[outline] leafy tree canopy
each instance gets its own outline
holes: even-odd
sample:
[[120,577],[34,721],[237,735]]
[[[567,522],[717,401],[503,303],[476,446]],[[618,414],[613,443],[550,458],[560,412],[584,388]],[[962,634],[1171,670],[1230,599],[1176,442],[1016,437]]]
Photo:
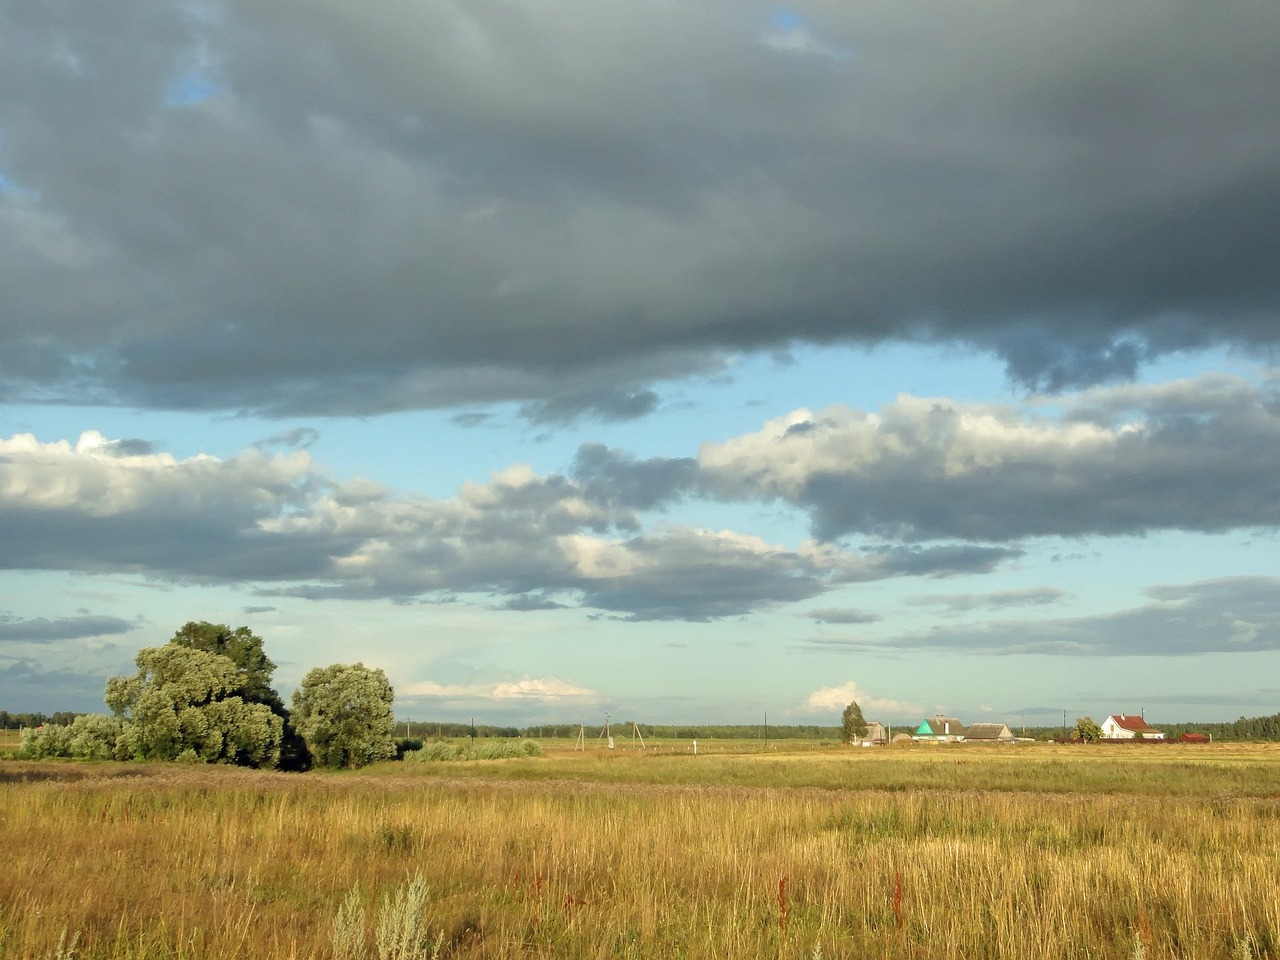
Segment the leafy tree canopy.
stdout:
[[868,725],[857,702],[850,703],[842,713],[842,732],[846,742],[863,738],[868,731]]
[[222,656],[228,659],[235,665],[239,678],[239,695],[246,701],[268,705],[281,717],[286,713],[283,702],[272,686],[272,679],[276,664],[265,655],[263,639],[244,626],[231,629],[227,624],[217,624],[206,621],[192,621],[183,625],[171,639],[169,643]]
[[1074,739],[1094,744],[1102,739],[1102,728],[1090,717],[1084,716],[1077,719],[1073,732]]
[[303,679],[301,688],[294,693],[292,703],[292,723],[304,740],[314,763],[321,766],[354,768],[395,756],[393,703],[394,692],[384,672],[358,663],[350,665],[338,664],[311,670]]
[[229,657],[174,643],[140,650],[135,659],[139,671],[133,676],[109,678],[104,697],[106,704],[124,724],[124,751],[140,759],[164,760],[187,759],[208,762],[227,762],[253,766],[275,766],[279,760],[284,721],[266,704],[249,701],[240,695],[244,679],[236,664]]

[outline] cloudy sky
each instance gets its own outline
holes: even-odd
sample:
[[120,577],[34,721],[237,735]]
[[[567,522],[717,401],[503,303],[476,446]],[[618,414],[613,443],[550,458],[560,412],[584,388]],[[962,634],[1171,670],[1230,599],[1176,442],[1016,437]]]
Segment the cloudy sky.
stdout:
[[247,625],[263,636],[286,698],[310,667],[360,660],[388,671],[401,717],[502,723],[643,721],[834,722],[851,698],[871,717],[903,722],[934,712],[1031,724],[1145,708],[1154,720],[1226,719],[1280,710],[1280,67],[1277,4],[930,2],[755,3],[750,0],[384,0],[138,0],[125,4],[0,0],[0,709],[99,710],[104,681],[191,618]]

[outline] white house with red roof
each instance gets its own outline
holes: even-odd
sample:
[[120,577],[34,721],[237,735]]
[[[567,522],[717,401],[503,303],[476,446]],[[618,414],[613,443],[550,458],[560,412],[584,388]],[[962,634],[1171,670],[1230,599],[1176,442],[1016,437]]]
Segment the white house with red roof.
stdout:
[[1137,715],[1109,715],[1101,725],[1102,737],[1106,739],[1133,739],[1139,736],[1143,739],[1152,739],[1161,740],[1165,739],[1165,734],[1147,724],[1144,717]]

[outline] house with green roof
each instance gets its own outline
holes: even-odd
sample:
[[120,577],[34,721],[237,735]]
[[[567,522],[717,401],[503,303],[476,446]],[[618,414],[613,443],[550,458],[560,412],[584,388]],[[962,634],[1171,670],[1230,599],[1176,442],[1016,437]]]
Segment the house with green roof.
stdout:
[[964,741],[966,734],[966,730],[963,724],[956,718],[938,715],[921,723],[912,737],[919,742],[934,743],[957,742]]

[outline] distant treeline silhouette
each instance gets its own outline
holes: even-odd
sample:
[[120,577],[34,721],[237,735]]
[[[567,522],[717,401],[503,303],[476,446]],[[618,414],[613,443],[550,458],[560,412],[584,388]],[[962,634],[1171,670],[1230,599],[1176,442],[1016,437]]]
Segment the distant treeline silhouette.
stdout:
[[[637,729],[641,737],[663,739],[780,739],[841,740],[840,726],[800,725],[670,725],[639,723],[625,720],[610,723],[610,733],[617,740],[627,740],[634,736]],[[581,732],[587,740],[598,739],[603,736],[604,724],[600,722],[585,724],[549,724],[519,727],[433,721],[402,721],[397,724],[396,735],[417,739],[476,737],[531,738],[577,738]]]
[[[481,738],[577,738],[581,729],[588,740],[602,737],[603,723],[579,724],[547,724],[522,727],[435,721],[397,721],[397,737],[420,739],[472,737]],[[732,725],[698,724],[672,725],[637,723],[636,727],[643,738],[674,739],[734,739],[841,740],[840,726],[802,725]],[[1183,733],[1200,733],[1209,735],[1216,741],[1266,740],[1280,742],[1280,713],[1258,717],[1241,717],[1234,721],[1214,723],[1152,723],[1171,738]],[[16,729],[50,724],[67,725],[82,713],[63,711],[47,714],[39,712],[13,712],[0,709],[0,729]],[[1051,739],[1061,734],[1061,726],[1031,727],[1018,726],[1014,733],[1038,739]],[[611,732],[616,740],[627,740],[634,735],[632,720],[611,723]],[[909,733],[913,724],[904,724],[901,729]]]
[[47,714],[37,712],[12,713],[7,711],[0,710],[0,729],[15,729],[39,727],[46,724],[68,725],[81,713],[63,711]]

